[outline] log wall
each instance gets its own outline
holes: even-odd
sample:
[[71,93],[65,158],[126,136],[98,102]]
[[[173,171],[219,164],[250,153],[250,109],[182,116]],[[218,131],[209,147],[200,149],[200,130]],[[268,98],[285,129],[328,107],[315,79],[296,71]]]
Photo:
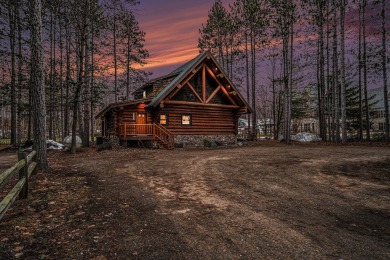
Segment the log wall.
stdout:
[[[125,123],[136,123],[136,118],[137,114],[141,113],[145,113],[147,114],[147,118],[146,123],[150,123],[152,122],[152,118],[150,113],[147,113],[143,107],[138,107],[132,106],[134,107],[124,107],[122,111],[121,109],[118,113],[119,121],[118,123],[120,124]],[[132,119],[132,116],[134,112],[135,114],[135,120]]]
[[[164,126],[175,135],[194,135],[198,134],[202,135],[213,134],[236,134],[236,117],[234,109],[226,108],[202,106],[179,105],[166,104],[159,112],[156,116],[155,122],[159,124],[159,114],[168,114],[168,126]],[[190,126],[182,126],[181,121],[182,115],[191,115],[192,125]]]
[[[152,122],[152,118],[151,114],[146,112],[144,106],[136,106],[132,105],[134,106],[125,106],[127,107],[113,109],[112,111],[107,113],[105,118],[107,126],[107,132],[103,134],[106,136],[113,135],[118,135],[119,125],[120,124],[127,123],[131,123],[136,124],[136,118],[138,113],[146,113],[147,115],[146,122],[147,124]],[[133,113],[135,113],[135,118],[132,117]]]

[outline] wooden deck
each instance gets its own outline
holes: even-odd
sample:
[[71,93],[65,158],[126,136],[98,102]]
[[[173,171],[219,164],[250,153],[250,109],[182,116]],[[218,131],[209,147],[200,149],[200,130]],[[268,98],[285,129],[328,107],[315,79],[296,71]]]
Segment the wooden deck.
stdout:
[[161,146],[168,149],[174,149],[174,135],[168,130],[164,127],[158,124],[141,124],[125,123],[123,124],[119,124],[119,139],[122,141],[135,141],[140,140],[142,141],[147,140],[154,141]]
[[120,140],[130,141],[145,140],[153,140],[153,135],[127,135],[126,137],[122,136],[120,136]]

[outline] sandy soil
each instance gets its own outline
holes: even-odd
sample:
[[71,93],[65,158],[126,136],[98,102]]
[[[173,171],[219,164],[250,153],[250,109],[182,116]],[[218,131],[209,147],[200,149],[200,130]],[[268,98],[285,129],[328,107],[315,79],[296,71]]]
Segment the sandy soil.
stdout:
[[93,149],[87,149],[76,155],[58,152],[50,153],[51,173],[39,174],[33,177],[30,199],[17,202],[0,223],[0,258],[46,259],[142,259],[149,258],[228,259],[236,258],[253,259],[298,258],[321,259],[390,259],[390,147],[350,146],[338,146],[318,144],[299,144],[287,146],[276,142],[260,142],[246,147],[210,149],[176,149],[171,151],[142,149],[122,149],[98,152]]

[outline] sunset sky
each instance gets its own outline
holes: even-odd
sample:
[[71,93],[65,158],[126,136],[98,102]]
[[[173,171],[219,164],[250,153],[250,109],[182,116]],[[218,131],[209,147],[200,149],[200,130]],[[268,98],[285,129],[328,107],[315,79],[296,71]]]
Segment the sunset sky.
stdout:
[[[196,56],[199,51],[197,47],[200,26],[207,21],[207,15],[214,2],[214,0],[154,0],[141,0],[141,4],[136,7],[136,14],[142,30],[146,32],[146,47],[150,53],[149,64],[144,68],[148,71],[153,72],[152,78],[160,76],[168,73],[180,65]],[[222,0],[226,6],[234,0]]]
[[[206,23],[208,13],[215,1],[210,0],[140,0],[141,3],[135,7],[135,12],[140,25],[141,29],[146,32],[146,48],[150,54],[147,65],[143,68],[147,71],[153,72],[152,79],[166,74],[196,56],[199,52],[197,47],[199,35],[199,30],[204,22]],[[346,34],[346,42],[347,46],[356,44],[357,38],[358,15],[356,10],[352,10],[347,13]],[[369,43],[381,39],[376,36],[371,37],[373,32],[380,28],[380,20],[378,15],[379,11],[371,8],[367,10],[367,35]],[[234,2],[234,0],[222,0],[225,7]],[[262,70],[266,69],[266,66],[261,66],[257,74],[264,74]],[[388,11],[390,14],[390,5],[387,5]]]

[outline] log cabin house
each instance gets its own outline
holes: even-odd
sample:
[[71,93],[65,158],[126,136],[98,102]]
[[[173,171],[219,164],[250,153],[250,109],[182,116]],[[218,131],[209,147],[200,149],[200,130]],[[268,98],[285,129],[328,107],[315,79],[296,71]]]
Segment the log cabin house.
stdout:
[[103,137],[117,137],[122,145],[137,141],[148,141],[160,146],[170,149],[174,147],[175,143],[188,143],[195,146],[202,144],[205,139],[223,142],[236,142],[238,119],[243,114],[250,113],[251,109],[234,85],[224,72],[210,52],[203,52],[195,58],[167,75],[151,80],[133,93],[135,100],[108,105],[95,117],[101,119],[102,133]]

